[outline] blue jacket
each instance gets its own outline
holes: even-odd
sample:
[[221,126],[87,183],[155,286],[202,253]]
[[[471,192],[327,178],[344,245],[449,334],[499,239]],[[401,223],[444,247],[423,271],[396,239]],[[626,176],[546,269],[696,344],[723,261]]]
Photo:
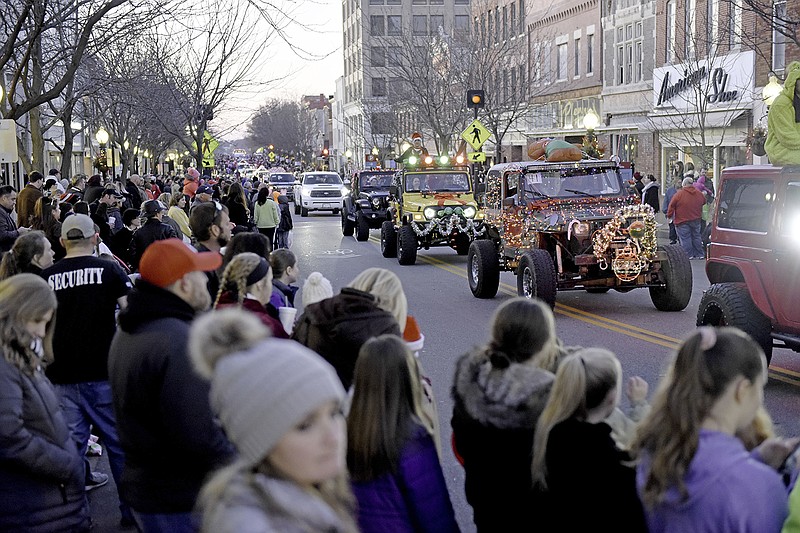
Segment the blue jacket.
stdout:
[[395,473],[389,473],[369,482],[353,482],[352,486],[358,505],[358,522],[362,533],[434,532],[439,533],[455,532],[459,530],[433,439],[422,426],[416,425],[409,440],[404,447]]
[[[675,487],[670,488],[663,501],[652,509],[644,508],[650,533],[674,533],[690,531],[697,533],[778,533],[788,512],[787,493],[778,473],[749,454],[740,440],[729,434],[701,429],[697,450],[684,477],[684,481],[688,494],[683,500]],[[649,470],[649,457],[645,456],[637,469],[637,486],[641,495]]]

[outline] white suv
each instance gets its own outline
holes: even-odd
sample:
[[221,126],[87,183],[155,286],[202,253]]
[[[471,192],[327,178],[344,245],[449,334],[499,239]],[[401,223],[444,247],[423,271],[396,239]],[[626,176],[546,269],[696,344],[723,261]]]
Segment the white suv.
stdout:
[[339,214],[342,204],[342,199],[345,194],[345,187],[340,176],[334,172],[315,171],[317,172],[306,172],[301,175],[299,183],[294,186],[295,215],[307,216],[309,211],[331,211],[335,214]]

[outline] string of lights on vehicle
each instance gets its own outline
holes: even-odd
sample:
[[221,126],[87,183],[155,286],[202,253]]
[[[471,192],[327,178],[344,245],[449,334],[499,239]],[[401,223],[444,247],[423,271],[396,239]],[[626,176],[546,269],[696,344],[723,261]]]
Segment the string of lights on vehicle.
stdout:
[[411,167],[440,168],[448,168],[460,166],[466,166],[468,163],[466,157],[460,153],[455,156],[442,155],[438,156],[428,155],[421,157],[414,155],[410,155],[405,162],[406,166]]

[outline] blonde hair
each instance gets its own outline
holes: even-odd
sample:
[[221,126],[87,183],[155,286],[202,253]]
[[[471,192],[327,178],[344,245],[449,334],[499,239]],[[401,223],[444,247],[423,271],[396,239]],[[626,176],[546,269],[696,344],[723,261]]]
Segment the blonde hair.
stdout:
[[565,358],[559,366],[547,404],[538,421],[534,439],[532,464],[531,468],[534,485],[547,489],[546,452],[550,433],[557,424],[570,418],[585,419],[592,410],[602,405],[612,390],[619,385],[621,374],[621,366],[615,355],[610,351],[599,348],[584,348]]
[[404,331],[408,312],[407,300],[399,278],[391,271],[381,268],[368,268],[353,279],[348,286],[355,289],[370,293],[375,297],[379,307],[393,315],[400,327],[400,332]]
[[[740,376],[752,382],[763,377],[766,369],[763,351],[749,336],[734,327],[712,328],[707,326],[699,328],[682,343],[667,374],[662,380],[654,399],[650,413],[639,425],[633,448],[635,452],[649,454],[650,466],[642,492],[642,499],[646,508],[652,508],[662,501],[668,490],[675,487],[684,499],[688,494],[684,479],[699,444],[700,427],[720,397],[724,395],[728,385]],[[755,430],[770,432],[764,419],[752,422]]]
[[[266,260],[257,254],[250,252],[243,252],[233,257],[224,270],[223,275],[220,281],[220,286],[214,304],[214,308],[218,305],[222,295],[229,290],[235,291],[240,308],[247,293],[247,278],[258,266],[261,262]],[[267,266],[269,270],[269,262]]]
[[[40,358],[33,347],[35,339],[26,329],[26,322],[42,319],[48,312],[56,310],[57,301],[54,293],[46,281],[39,276],[32,274],[25,273],[12,276],[0,282],[0,344],[5,360],[22,372],[32,375],[39,365]],[[46,361],[52,361],[52,338],[55,321],[55,315],[46,326],[46,334],[42,341],[43,355]]]

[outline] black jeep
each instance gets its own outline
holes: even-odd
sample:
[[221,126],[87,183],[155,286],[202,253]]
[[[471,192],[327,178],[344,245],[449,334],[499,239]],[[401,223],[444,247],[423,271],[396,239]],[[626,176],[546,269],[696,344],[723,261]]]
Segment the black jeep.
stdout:
[[344,196],[341,214],[342,228],[342,234],[349,237],[355,233],[357,241],[367,241],[369,237],[369,230],[380,228],[382,224],[387,219],[388,197],[394,171],[363,170],[355,173],[352,178],[350,185],[350,193]]

